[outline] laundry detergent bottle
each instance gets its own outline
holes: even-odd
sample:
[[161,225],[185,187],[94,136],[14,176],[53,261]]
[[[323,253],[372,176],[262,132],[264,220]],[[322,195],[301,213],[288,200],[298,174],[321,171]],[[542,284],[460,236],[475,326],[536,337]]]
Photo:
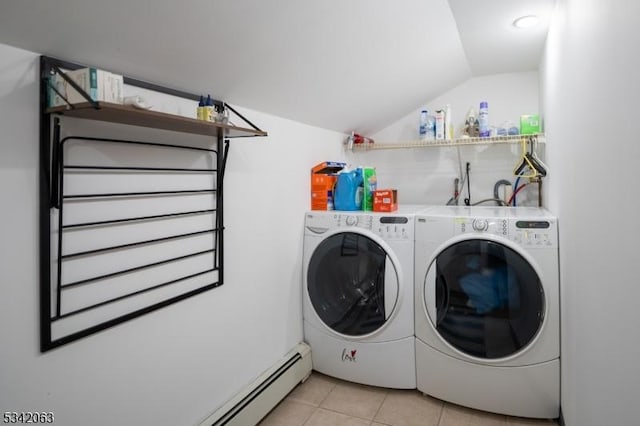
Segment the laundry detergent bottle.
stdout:
[[354,169],[356,170],[344,171],[338,174],[334,192],[334,206],[335,210],[353,211],[362,210],[363,190],[363,179],[361,169]]

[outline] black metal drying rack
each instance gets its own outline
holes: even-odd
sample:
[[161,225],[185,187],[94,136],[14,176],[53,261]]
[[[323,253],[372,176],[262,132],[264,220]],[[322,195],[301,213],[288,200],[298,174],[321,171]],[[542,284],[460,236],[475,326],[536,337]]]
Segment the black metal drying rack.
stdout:
[[[214,100],[217,109],[228,109],[251,127],[244,128],[224,123],[212,123],[119,105],[107,104],[94,100],[65,75],[65,70],[79,69],[83,66],[42,55],[40,63],[40,257],[40,349],[44,352],[217,287],[223,284],[224,258],[223,185],[225,168],[229,150],[229,138],[267,135],[227,104]],[[211,186],[137,191],[94,191],[70,194],[64,185],[67,173],[203,174],[211,177]],[[67,146],[72,144],[122,146],[164,151],[186,152],[199,156],[211,156],[206,162],[212,167],[169,167],[146,164],[69,164],[65,161]],[[212,196],[209,208],[164,211],[150,214],[72,221],[65,220],[65,206],[69,203],[100,200],[123,200],[185,196]],[[73,135],[61,138],[61,117],[65,116],[118,123],[215,137],[215,148],[134,140]],[[94,247],[70,252],[65,251],[65,233],[90,231],[95,229],[195,217],[210,214],[212,225],[198,229],[113,244],[98,244]],[[182,241],[210,235],[212,246],[151,261],[66,281],[63,271],[66,262],[148,248],[156,245]],[[181,276],[134,286],[129,290],[120,291],[98,300],[88,301],[72,308],[65,307],[66,294],[74,289],[106,286],[111,279],[126,279],[138,273],[203,256],[211,257],[211,267],[199,268]],[[58,92],[49,82],[54,73],[61,76],[86,99],[86,103],[48,109],[48,94],[51,89]],[[197,101],[200,96],[125,77],[124,84]],[[144,297],[189,281],[205,278],[205,282],[182,290],[175,290],[166,297],[151,296],[147,304]],[[74,324],[53,332],[55,325],[70,319]],[[134,298],[137,302],[127,306]]]

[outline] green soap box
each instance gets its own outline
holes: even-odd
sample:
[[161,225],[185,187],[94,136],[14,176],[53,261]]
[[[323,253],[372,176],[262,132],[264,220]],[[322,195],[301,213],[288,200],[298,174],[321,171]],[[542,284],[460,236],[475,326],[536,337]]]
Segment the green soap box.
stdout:
[[535,134],[540,133],[540,122],[539,115],[520,115],[520,134]]

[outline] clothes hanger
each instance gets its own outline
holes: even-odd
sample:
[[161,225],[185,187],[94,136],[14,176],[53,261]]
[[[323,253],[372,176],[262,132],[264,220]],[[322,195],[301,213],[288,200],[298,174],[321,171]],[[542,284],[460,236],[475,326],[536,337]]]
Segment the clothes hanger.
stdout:
[[[531,161],[531,157],[526,147],[527,139],[521,137],[521,143],[522,153],[520,161],[513,171],[514,175],[527,178],[534,178],[539,176],[538,170],[535,166],[533,162]],[[523,174],[528,169],[530,170],[530,174]]]
[[[522,154],[521,157],[520,162],[513,171],[514,175],[524,177],[526,178],[545,177],[547,173],[546,168],[536,157],[534,149],[534,143],[535,135],[530,137],[521,139]],[[531,174],[525,175],[524,173],[527,168],[530,170]],[[527,149],[527,144],[529,144],[529,149]]]
[[535,153],[534,144],[537,143],[537,136],[530,136],[528,139],[529,148],[529,152],[527,154],[529,159],[536,170],[541,177],[545,177],[547,173],[546,169],[541,163],[538,159]]
[[531,147],[532,151],[531,153],[533,158],[534,158],[544,171],[544,177],[550,168],[538,157],[537,152],[538,145],[539,141],[537,136],[534,137],[532,137],[532,143]]

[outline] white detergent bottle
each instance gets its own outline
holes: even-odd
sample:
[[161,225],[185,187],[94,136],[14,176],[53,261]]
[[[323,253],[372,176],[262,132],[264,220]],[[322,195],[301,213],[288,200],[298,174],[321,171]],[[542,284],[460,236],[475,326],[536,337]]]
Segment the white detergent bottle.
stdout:
[[445,114],[445,139],[450,140],[454,139],[454,131],[452,121],[452,113],[451,108],[449,104],[446,105]]
[[423,109],[420,114],[419,134],[419,138],[422,142],[423,141],[427,139],[427,129],[428,111],[425,109]]

